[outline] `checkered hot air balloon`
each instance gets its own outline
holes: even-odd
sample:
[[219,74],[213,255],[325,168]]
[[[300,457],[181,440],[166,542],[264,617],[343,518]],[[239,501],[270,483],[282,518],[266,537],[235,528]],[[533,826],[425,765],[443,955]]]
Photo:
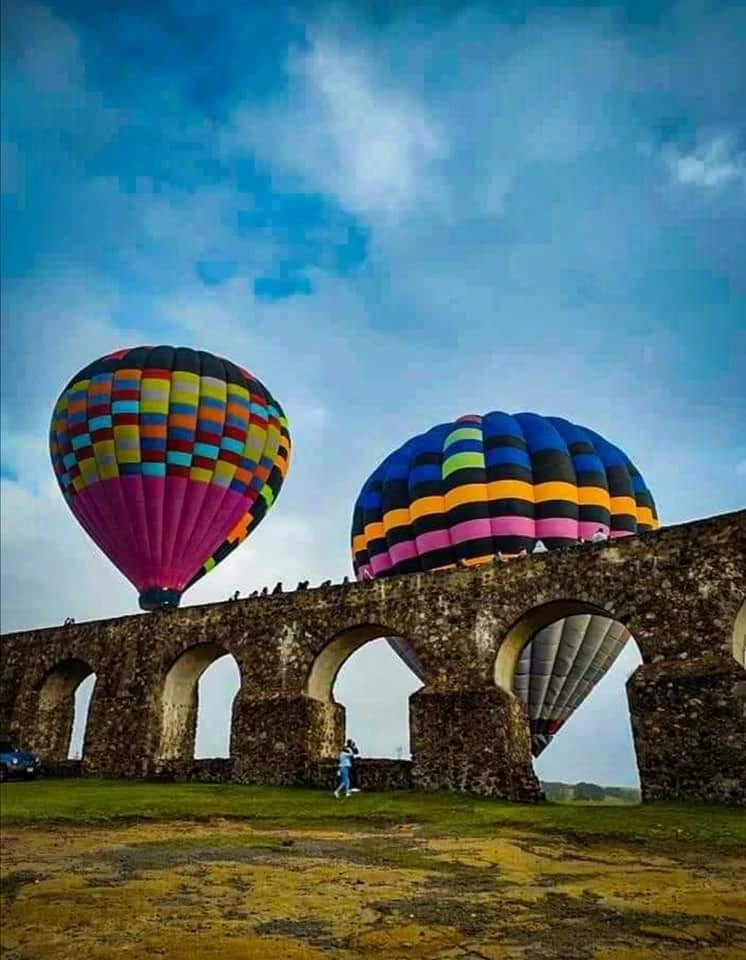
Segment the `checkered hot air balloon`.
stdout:
[[259,380],[240,366],[206,352],[168,346],[125,349],[96,360],[73,377],[55,404],[50,433],[50,451],[56,479],[72,512],[89,535],[138,590],[140,605],[145,611],[178,606],[181,594],[245,540],[277,498],[287,472],[291,446],[287,420],[279,404]]
[[[384,459],[367,479],[354,506],[351,537],[354,569],[358,580],[490,562],[499,554],[510,556],[533,551],[540,540],[548,550],[600,535],[619,538],[659,527],[654,501],[639,471],[624,452],[593,431],[560,418],[524,413],[491,412],[483,416],[471,415],[435,427],[412,438]],[[514,690],[528,704],[534,753],[538,754],[611,666],[629,637],[628,631],[603,616],[570,617],[539,632],[524,649],[516,674]],[[420,678],[425,679],[411,647],[402,639],[388,640]]]

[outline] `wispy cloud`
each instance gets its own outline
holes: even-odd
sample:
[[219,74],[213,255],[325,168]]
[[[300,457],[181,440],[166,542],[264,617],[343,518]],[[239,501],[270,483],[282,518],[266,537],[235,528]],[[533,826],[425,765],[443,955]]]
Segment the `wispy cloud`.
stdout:
[[361,55],[344,51],[331,40],[319,40],[298,64],[298,72],[306,81],[311,99],[318,99],[323,120],[319,130],[308,129],[313,156],[313,170],[340,199],[344,205],[365,213],[396,215],[407,212],[426,198],[433,164],[446,150],[443,134],[435,129],[423,103],[381,77]]
[[668,148],[664,154],[664,159],[672,180],[680,184],[710,190],[733,184],[739,184],[746,187],[746,151],[738,151],[734,136],[722,134],[711,138],[688,152],[675,147]]
[[289,59],[289,103],[260,111],[250,104],[235,111],[225,142],[229,148],[255,152],[272,164],[302,176],[309,187],[331,195],[346,209],[363,215],[396,220],[427,199],[436,189],[436,163],[448,151],[443,131],[437,129],[420,99],[370,61],[363,50],[345,48],[333,37],[317,36],[305,52],[295,52]]

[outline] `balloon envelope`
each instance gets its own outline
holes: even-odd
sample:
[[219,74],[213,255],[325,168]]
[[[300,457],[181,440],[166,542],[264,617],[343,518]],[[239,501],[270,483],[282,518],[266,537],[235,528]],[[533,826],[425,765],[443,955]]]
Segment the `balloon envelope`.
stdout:
[[376,468],[364,485],[354,507],[352,529],[353,564],[358,579],[446,568],[461,563],[488,562],[497,555],[532,551],[540,539],[548,549],[591,537],[600,530],[613,538],[657,528],[658,522],[654,501],[639,471],[624,453],[595,432],[562,419],[529,413],[509,414],[494,411],[484,416],[469,416],[436,427],[407,441]]
[[89,535],[140,592],[140,605],[147,610],[178,605],[181,593],[235,549],[258,524],[279,493],[287,471],[291,446],[287,421],[279,404],[259,380],[242,368],[210,353],[166,346],[125,349],[96,360],[73,377],[60,396],[53,411],[49,448],[56,478],[69,507]]
[[631,636],[625,626],[604,615],[585,614],[570,616],[549,625],[536,633],[522,651],[514,677],[513,690],[527,706],[532,740],[532,752],[537,757],[614,663]]

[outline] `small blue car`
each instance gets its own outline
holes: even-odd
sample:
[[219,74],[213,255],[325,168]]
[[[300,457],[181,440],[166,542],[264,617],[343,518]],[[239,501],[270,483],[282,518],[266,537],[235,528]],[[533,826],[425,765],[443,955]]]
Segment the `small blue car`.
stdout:
[[0,736],[0,780],[5,780],[14,777],[19,777],[30,780],[35,778],[40,768],[40,761],[38,757],[21,749],[7,736]]

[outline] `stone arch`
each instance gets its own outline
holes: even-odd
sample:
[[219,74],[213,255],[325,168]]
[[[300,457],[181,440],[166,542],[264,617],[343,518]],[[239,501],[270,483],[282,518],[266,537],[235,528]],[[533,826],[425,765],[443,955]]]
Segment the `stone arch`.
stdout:
[[[219,659],[232,652],[214,642],[205,642],[188,648],[178,655],[169,668],[164,679],[161,694],[161,719],[160,738],[157,760],[193,760],[198,709],[198,681],[206,669]],[[238,666],[243,681],[243,674],[239,663]]]
[[733,655],[740,666],[746,668],[746,600],[741,605],[736,617],[733,632]]
[[[391,639],[402,640],[401,633],[379,623],[370,622],[345,627],[333,635],[316,654],[306,676],[303,691],[306,701],[312,704],[314,737],[311,753],[317,759],[328,759],[336,756],[344,738],[347,720],[347,707],[335,698],[334,687],[342,667],[357,651],[370,642]],[[412,674],[412,667],[403,651],[394,646],[392,653],[395,657],[399,657]],[[409,710],[407,710],[406,726],[410,726]],[[406,651],[408,644],[404,641],[403,646]],[[411,735],[404,740],[405,745],[410,739]]]
[[372,640],[396,635],[396,633],[383,626],[375,624],[362,624],[343,629],[334,635],[315,657],[307,676],[304,692],[306,696],[324,703],[335,703],[332,692],[336,678],[342,666],[348,658],[365,644]]
[[522,651],[533,635],[543,628],[568,617],[580,614],[593,614],[608,617],[611,621],[620,619],[602,607],[581,600],[563,599],[542,604],[530,609],[520,616],[507,631],[499,646],[494,669],[494,679],[497,686],[513,696],[513,685],[516,668]]
[[[60,661],[46,672],[38,688],[38,706],[34,728],[30,741],[36,751],[41,754],[43,759],[56,762],[66,760],[68,757],[75,715],[75,693],[82,682],[94,672],[91,666],[83,659],[71,657]],[[85,755],[85,735],[82,754]]]
[[[584,600],[562,599],[537,605],[524,613],[507,631],[498,649],[495,665],[495,685],[520,702],[530,730],[534,769],[549,780],[598,778],[599,782],[622,786],[612,779],[619,771],[613,766],[602,771],[605,761],[591,746],[597,737],[595,731],[613,717],[614,737],[627,746],[631,770],[624,764],[625,785],[637,789],[640,774],[634,724],[627,685],[642,663],[641,648],[630,629],[627,616],[618,617],[610,610]],[[516,668],[526,645],[543,634],[545,654],[555,658],[551,679],[545,675],[543,683],[532,671],[528,688],[525,672],[520,690],[516,683]],[[573,644],[582,639],[593,644],[596,660],[585,663],[591,672],[576,673],[571,665],[578,650]],[[584,718],[592,718],[595,710],[600,711],[590,726],[586,720],[571,722],[562,737],[560,748],[543,753],[559,732],[582,708]],[[613,672],[603,702],[590,696],[603,681],[607,672]],[[556,697],[551,715],[546,712],[545,694]],[[585,768],[579,771],[567,769],[568,757]],[[599,668],[613,650],[613,660],[599,672]],[[594,702],[587,713],[584,704],[588,697]],[[587,767],[589,760],[599,768],[595,773]]]

